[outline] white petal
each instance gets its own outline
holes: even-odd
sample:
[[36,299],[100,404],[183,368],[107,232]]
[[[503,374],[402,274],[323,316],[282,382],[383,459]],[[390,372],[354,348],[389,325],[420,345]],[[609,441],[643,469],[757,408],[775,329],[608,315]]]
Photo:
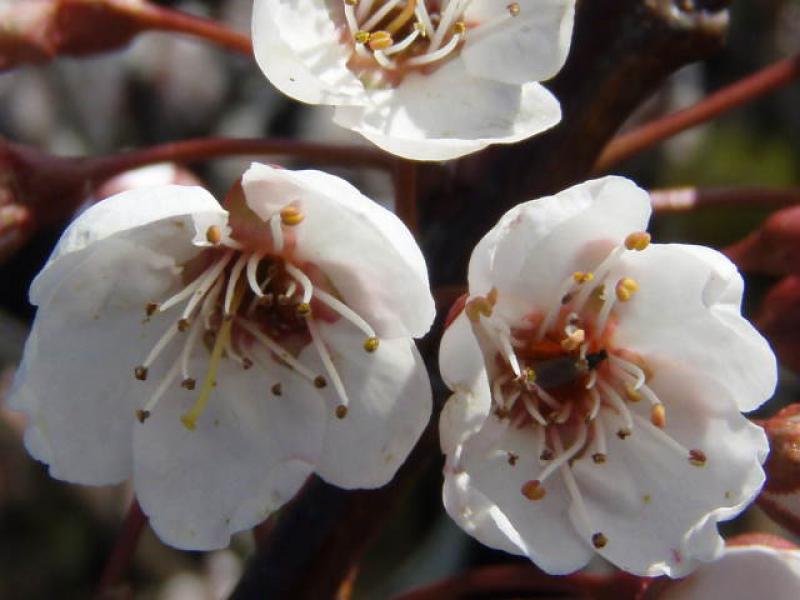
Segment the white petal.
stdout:
[[[572,514],[575,525],[586,537],[599,530],[608,537],[608,544],[599,552],[622,569],[638,575],[681,577],[694,569],[698,562],[714,560],[722,550],[722,541],[716,530],[716,523],[739,514],[754,498],[765,480],[761,464],[769,451],[765,433],[741,415],[731,398],[719,390],[713,378],[688,375],[686,371],[656,363],[654,377],[649,383],[666,407],[667,425],[663,431],[689,450],[699,449],[707,456],[706,465],[699,467],[690,464],[687,453],[664,442],[655,427],[638,423],[625,441],[612,434],[608,436],[607,463],[598,465],[585,458],[574,463],[574,472],[590,515],[592,531],[588,531],[576,514]],[[622,425],[622,420],[603,411],[606,426],[610,433]],[[648,405],[628,404],[648,422]]]
[[[334,409],[340,401],[328,377],[328,386],[321,391],[325,397],[328,422],[323,449],[316,472],[328,482],[343,488],[370,488],[382,486],[390,480],[416,443],[431,414],[431,390],[426,369],[413,342],[408,338],[385,339],[374,353],[368,353],[363,348],[364,336],[349,324],[339,321],[333,325],[317,322],[349,397],[348,414],[343,420],[334,416]],[[308,346],[299,357],[304,364],[315,365],[315,372],[324,372],[314,349]]]
[[[63,233],[46,266],[33,282],[30,292],[31,302],[36,305],[42,304],[53,285],[57,284],[63,274],[76,266],[81,259],[71,255],[87,248],[99,241],[115,235],[143,228],[160,221],[171,223],[175,234],[181,233],[185,227],[199,245],[206,245],[205,237],[208,227],[216,225],[225,230],[227,213],[205,189],[198,187],[168,185],[129,190],[106,199],[88,208]],[[195,251],[185,244],[185,235],[176,235],[174,243],[170,242],[170,237],[162,235],[159,239],[160,246],[151,250],[180,259]],[[152,244],[150,240],[141,239],[143,245]],[[58,268],[52,268],[58,260]],[[69,257],[71,262],[63,260]]]
[[[521,84],[531,81],[542,81],[553,77],[562,67],[569,51],[574,19],[575,0],[517,0],[520,7],[519,15],[484,33],[479,28],[468,31],[465,46],[461,52],[469,74],[512,84]],[[495,0],[474,0],[464,14],[466,22],[486,23],[495,19],[507,10],[506,5]]]
[[710,374],[735,400],[741,411],[753,410],[772,395],[777,381],[777,371],[775,358],[767,342],[740,314],[743,285],[741,277],[727,258],[711,249],[696,246],[672,245],[653,245],[642,253],[628,253],[621,264],[619,273],[634,278],[641,287],[632,300],[615,309],[620,318],[613,342],[619,346],[632,349],[644,356],[667,357],[676,364]]
[[[134,484],[139,501],[154,530],[165,543],[184,549],[207,550],[226,546],[232,533],[251,528],[292,498],[311,472],[319,454],[324,430],[324,415],[322,402],[312,385],[275,363],[269,375],[256,366],[246,371],[233,361],[223,360],[220,367],[218,386],[192,432],[186,429],[179,418],[196,402],[198,390],[191,392],[176,386],[162,400],[145,423],[134,425]],[[283,394],[277,397],[270,392],[271,385],[278,382],[282,384]],[[192,365],[203,368],[206,361],[197,358]]]
[[479,396],[489,402],[489,395],[488,382],[484,365],[483,355],[477,341],[474,337],[470,323],[463,310],[458,316],[447,328],[442,336],[439,353],[439,368],[446,385],[453,391],[459,390]]
[[330,280],[347,304],[369,322],[382,337],[410,336],[419,337],[427,333],[435,315],[435,307],[430,291],[424,258],[412,235],[397,217],[365,196],[344,180],[320,171],[287,171],[254,163],[242,179],[248,206],[262,219],[267,220],[289,202],[296,202],[305,215],[304,221],[292,229],[297,241],[294,256],[301,261],[308,261],[319,267]]
[[561,117],[560,105],[550,92],[537,83],[511,85],[474,77],[466,73],[462,60],[454,60],[429,75],[409,74],[396,89],[370,92],[368,104],[362,107],[337,107],[333,121],[344,127],[354,130],[385,150],[402,157],[419,160],[449,160],[481,149],[492,143],[515,143],[557,125]]
[[485,294],[493,287],[499,288],[501,304],[518,302],[527,307],[546,308],[557,304],[560,299],[556,297],[563,281],[576,271],[590,271],[602,260],[611,248],[622,243],[628,234],[645,229],[651,212],[648,194],[628,179],[612,176],[582,183],[555,195],[524,203],[507,212],[477,247],[470,262],[469,281],[471,294]]
[[148,324],[144,322],[146,304],[166,297],[177,290],[180,284],[179,271],[172,257],[158,252],[184,246],[178,254],[197,251],[191,243],[191,217],[175,217],[96,241],[82,250],[70,252],[51,262],[42,275],[51,278],[45,295],[42,291],[34,297],[41,303],[9,401],[12,408],[26,412],[31,418],[26,438],[30,452],[38,459],[49,463],[53,477],[88,484],[114,483],[129,477],[131,460],[131,426],[134,421],[134,411],[153,390],[154,381],[141,382],[134,380],[133,371],[167,327],[176,326],[167,317],[155,315]]
[[[469,475],[471,485],[488,501],[497,506],[504,519],[496,519],[495,524],[509,540],[542,569],[552,574],[570,573],[584,566],[593,554],[590,545],[578,536],[571,525],[568,516],[569,496],[563,483],[557,474],[545,480],[546,496],[538,501],[529,501],[520,491],[528,480],[536,479],[541,471],[534,437],[529,429],[519,430],[502,425],[495,416],[486,420],[483,429],[464,444],[460,459],[460,467]],[[515,466],[510,464],[508,456],[509,451],[517,456]]]
[[768,598],[772,600],[796,600],[800,586],[800,550],[778,550],[764,546],[743,546],[727,548],[719,561],[704,566],[684,580],[670,584],[657,596],[663,600],[689,600],[703,598],[723,598],[727,600],[751,600],[755,598]]
[[343,41],[345,33],[336,28],[331,18],[328,6],[324,0],[255,0],[252,23],[252,34],[255,56],[260,67],[272,84],[285,94],[300,101],[313,104],[326,104],[359,103],[363,94],[363,85],[345,66],[352,52]]

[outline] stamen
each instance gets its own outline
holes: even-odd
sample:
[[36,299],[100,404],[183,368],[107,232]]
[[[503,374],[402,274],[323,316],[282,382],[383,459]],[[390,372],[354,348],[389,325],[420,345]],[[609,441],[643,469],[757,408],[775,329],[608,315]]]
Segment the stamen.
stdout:
[[566,451],[561,447],[561,442],[559,434],[557,430],[553,431],[554,440],[556,443],[556,458],[547,465],[541,473],[538,481],[543,482],[557,469],[563,465],[565,465],[576,455],[583,449],[587,438],[588,427],[584,425],[578,428],[578,434],[572,445]]
[[166,347],[172,339],[177,333],[177,329],[173,327],[169,327],[157,342],[148,354],[141,366],[137,367],[135,370],[135,375],[137,379],[144,380],[146,379],[148,369],[159,355]]
[[420,2],[417,2],[415,9],[415,14],[422,28],[424,35],[430,38],[434,33],[434,27],[424,1]]
[[549,330],[559,313],[561,299],[575,286],[574,274],[563,281],[558,290],[556,303],[551,306],[540,325],[536,336],[535,341],[541,341]]
[[380,66],[386,69],[393,70],[398,66],[392,60],[388,59],[382,50],[378,49],[374,51],[373,56]]
[[579,348],[585,339],[585,330],[577,328],[566,334],[566,336],[561,342],[561,346],[565,351],[570,352]]
[[537,409],[533,401],[527,393],[523,397],[523,401],[526,409],[529,415],[537,422],[542,426],[546,426],[547,422],[546,420]]
[[546,496],[546,491],[539,480],[529,480],[521,488],[521,493],[527,498],[532,501],[537,501],[542,499]]
[[512,17],[515,17],[519,15],[521,11],[520,5],[516,2],[513,2],[506,7],[509,13]]
[[312,296],[327,306],[361,330],[368,338],[377,338],[375,330],[361,317],[344,303],[332,295],[317,287],[315,288]]
[[634,363],[624,359],[617,355],[612,354],[608,356],[612,365],[619,367],[619,369],[633,377],[635,379],[634,390],[638,390],[646,381],[646,372]]
[[678,454],[685,457],[690,456],[690,450],[685,447],[673,438],[662,429],[655,426],[647,419],[635,413],[632,415],[638,426],[650,432],[655,437]]
[[607,398],[623,419],[627,429],[632,429],[633,423],[631,413],[626,406],[624,401],[618,393],[609,385],[599,378],[597,385],[601,393]]
[[363,20],[370,11],[375,0],[359,0],[357,7],[357,16],[359,21]]
[[602,307],[597,318],[596,326],[596,330],[599,336],[604,332],[607,321],[610,315],[611,311],[615,304],[616,300],[619,296],[618,295],[606,297],[604,300]]
[[596,387],[589,388],[589,393],[592,400],[592,407],[588,416],[588,421],[596,421],[601,405],[601,397]]
[[624,242],[625,247],[629,250],[636,251],[642,251],[649,246],[651,239],[650,233],[645,232],[634,232],[627,236]]
[[634,293],[640,290],[637,282],[631,278],[625,277],[618,281],[615,287],[616,296],[619,301],[626,302],[630,300]]
[[144,423],[146,419],[150,416],[152,412],[169,387],[177,377],[180,366],[180,362],[176,360],[168,372],[144,407],[136,411],[136,416],[140,423]]
[[422,32],[420,30],[415,28],[411,33],[402,40],[387,48],[383,52],[386,56],[391,55],[402,51],[409,47],[419,36]]
[[358,21],[356,16],[355,7],[355,3],[345,0],[344,12],[347,25],[350,32],[354,37],[359,30],[358,25]]
[[[625,250],[625,246],[618,246],[611,250],[604,260],[595,268],[594,272],[595,280],[604,281],[608,274]],[[596,288],[584,285],[580,287],[574,299],[573,310],[579,313],[589,297]]]
[[565,402],[560,412],[555,416],[554,421],[557,424],[562,424],[566,422],[569,418],[571,414],[572,410],[573,404],[572,402]]
[[235,322],[251,335],[256,341],[260,343],[297,373],[313,383],[317,380],[318,376],[302,364],[291,354],[276,342],[259,330],[256,324],[238,317]]
[[280,212],[272,216],[269,220],[271,234],[273,239],[274,251],[277,253],[281,253],[284,248],[284,241],[282,229],[281,217]]
[[[455,19],[463,12],[461,9],[463,4],[462,0],[450,0],[445,8],[443,8],[440,21],[432,38],[429,48],[429,53],[434,53],[441,44],[445,35],[450,29]],[[451,43],[453,38],[450,39]]]
[[259,298],[263,296],[263,292],[262,288],[257,281],[257,269],[260,262],[264,257],[265,253],[252,253],[247,261],[246,276],[251,290],[256,297]]
[[411,58],[406,61],[406,65],[411,66],[418,66],[435,62],[444,58],[453,51],[464,37],[464,33],[455,33],[451,38],[446,45],[434,52],[431,52]]
[[221,260],[213,263],[206,268],[202,273],[179,292],[160,304],[156,305],[158,312],[164,312],[173,306],[181,302],[187,298],[196,290],[214,273],[218,270],[218,266],[224,259],[232,253],[226,253]]
[[206,234],[206,238],[208,242],[214,245],[218,245],[222,240],[222,232],[220,227],[216,225],[211,225],[207,230]]
[[207,271],[207,275],[202,276],[202,281],[198,288],[185,307],[180,319],[185,321],[190,318],[198,304],[204,297],[235,254],[231,251],[227,251],[224,256],[220,259]]
[[305,273],[300,269],[288,262],[285,262],[285,268],[286,272],[296,279],[303,289],[302,303],[306,304],[310,303],[314,289],[311,281]]
[[666,424],[666,415],[664,405],[659,403],[653,406],[651,410],[651,420],[652,424],[659,428],[663,429]]
[[371,31],[399,4],[400,0],[389,0],[369,18],[366,22],[361,25],[362,30]]
[[401,12],[387,25],[386,29],[388,32],[393,34],[400,30],[412,17],[414,15],[417,2],[417,0],[407,0],[405,6]]
[[313,318],[307,318],[306,321],[314,345],[339,397],[341,405],[336,408],[336,413],[337,417],[342,418],[346,415],[346,411],[349,404],[349,400],[345,388],[322,338],[321,337],[318,328]]
[[705,453],[700,450],[696,449],[689,450],[689,461],[693,466],[700,467],[705,466],[707,459]]
[[554,410],[561,410],[561,403],[557,400],[540,386],[532,383],[529,387],[536,393],[538,397]]
[[194,389],[194,379],[189,376],[188,368],[189,358],[201,331],[201,322],[198,320],[192,325],[181,352],[180,358],[182,379],[182,385],[187,389]]
[[206,330],[211,330],[211,319],[215,310],[216,303],[221,293],[223,283],[222,279],[217,279],[210,291],[206,295],[200,310],[200,314],[203,318],[203,323]]
[[595,419],[593,422],[593,428],[596,447],[596,452],[592,454],[592,459],[595,464],[604,464],[607,459],[607,446],[605,429],[602,422],[602,419]]
[[229,319],[233,317],[232,308],[232,302],[239,278],[249,259],[249,256],[242,253],[233,266],[228,279],[225,295],[223,312],[224,314],[224,318]]
[[383,50],[393,45],[394,41],[391,35],[386,31],[381,30],[371,33],[368,43],[370,49],[374,51]]

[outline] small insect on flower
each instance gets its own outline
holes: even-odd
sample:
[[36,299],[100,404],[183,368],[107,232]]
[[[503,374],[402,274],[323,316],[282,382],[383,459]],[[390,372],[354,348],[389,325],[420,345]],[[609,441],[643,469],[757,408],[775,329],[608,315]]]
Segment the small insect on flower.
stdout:
[[444,500],[449,514],[467,531],[488,545],[528,557],[549,573],[568,573],[583,567],[596,551],[621,568],[636,574],[683,576],[700,561],[715,559],[722,547],[715,523],[738,514],[756,495],[763,482],[767,445],[763,430],[742,416],[770,397],[776,384],[776,361],[766,342],[739,313],[744,283],[733,265],[721,254],[701,246],[653,244],[645,230],[650,213],[649,195],[626,179],[608,176],[514,208],[480,241],[470,258],[469,293],[462,312],[445,331],[440,352],[440,370],[452,393],[440,421],[442,446],[446,456]]
[[285,94],[303,102],[336,106],[334,122],[353,130],[390,153],[416,160],[446,160],[474,152],[494,143],[514,143],[550,128],[561,120],[559,101],[539,83],[554,76],[562,68],[570,48],[576,0],[520,0],[509,3],[493,0],[255,0],[252,24],[255,57],[269,81]]
[[53,477],[85,484],[113,484],[132,476],[138,500],[163,541],[183,548],[208,549],[226,545],[232,532],[252,527],[293,496],[312,471],[342,488],[377,487],[387,482],[405,458],[431,416],[430,384],[412,339],[426,333],[435,315],[424,260],[410,233],[398,219],[339,178],[317,171],[291,171],[254,164],[227,196],[224,208],[200,187],[162,186],[120,193],[88,209],[67,229],[50,259],[31,287],[30,298],[39,308],[9,402],[30,417],[25,443],[33,456],[49,465]]

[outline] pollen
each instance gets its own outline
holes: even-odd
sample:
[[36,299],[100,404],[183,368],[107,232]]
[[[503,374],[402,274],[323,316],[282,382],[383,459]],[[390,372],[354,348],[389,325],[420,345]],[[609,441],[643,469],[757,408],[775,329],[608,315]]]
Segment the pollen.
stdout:
[[280,210],[280,214],[281,222],[287,226],[296,226],[304,220],[304,214],[295,206],[287,206]]
[[150,411],[145,410],[141,409],[137,409],[135,412],[137,419],[140,423],[144,423],[149,417],[150,415]]
[[214,245],[218,245],[222,240],[222,232],[219,226],[213,225],[207,229],[206,234],[206,238],[208,242]]
[[378,348],[380,344],[379,338],[373,336],[367,338],[364,342],[363,346],[365,351],[370,353],[375,352]]
[[664,405],[659,403],[654,405],[651,410],[651,423],[655,426],[662,429],[666,426],[666,414]]
[[137,380],[144,381],[147,379],[148,371],[147,367],[141,366],[137,366],[134,370],[134,375]]
[[390,33],[387,31],[380,30],[382,31],[377,31],[370,34],[368,42],[370,49],[375,50],[383,50],[393,45],[394,41]]
[[532,367],[528,367],[523,370],[522,374],[522,378],[525,383],[531,384],[535,383],[537,376],[536,371]]
[[619,280],[615,287],[615,292],[618,300],[622,302],[629,301],[635,292],[639,291],[639,286],[637,282],[631,278],[626,277]]
[[570,352],[576,349],[584,342],[585,338],[585,331],[582,329],[576,329],[561,341],[561,347],[566,351]]
[[594,274],[591,272],[584,272],[576,271],[573,275],[573,279],[576,283],[581,284],[588,282],[591,282],[594,278]]
[[481,316],[490,317],[493,311],[493,306],[489,299],[485,297],[477,297],[466,303],[465,312],[470,321],[475,323],[479,322]]
[[510,4],[506,7],[509,13],[512,17],[516,17],[520,14],[521,10],[519,3],[515,2]]
[[311,314],[311,308],[310,304],[305,302],[300,302],[296,307],[296,312],[298,316],[307,316]]
[[592,455],[592,459],[595,464],[605,464],[607,460],[607,455],[599,452]]
[[607,545],[608,541],[607,537],[601,532],[596,532],[598,533],[593,534],[591,540],[594,547],[598,549],[602,549]]
[[453,29],[453,33],[459,35],[463,35],[466,31],[466,26],[464,22],[463,21],[459,21],[454,24]]
[[347,416],[348,412],[348,410],[347,406],[341,405],[341,404],[337,406],[335,410],[335,414],[338,419],[343,419]]
[[642,397],[641,393],[640,393],[630,385],[625,387],[625,394],[629,401],[634,403],[641,401]]
[[626,248],[629,250],[642,251],[646,249],[650,244],[651,238],[650,234],[646,232],[634,232],[627,236],[624,243]]
[[370,32],[361,30],[363,31],[357,31],[354,35],[354,39],[357,43],[362,44],[366,44],[370,39]]
[[531,501],[537,501],[542,499],[546,496],[546,491],[539,480],[528,480],[521,488],[521,494]]
[[689,461],[693,466],[700,467],[704,467],[707,461],[707,458],[704,452],[698,449],[693,449],[689,451]]

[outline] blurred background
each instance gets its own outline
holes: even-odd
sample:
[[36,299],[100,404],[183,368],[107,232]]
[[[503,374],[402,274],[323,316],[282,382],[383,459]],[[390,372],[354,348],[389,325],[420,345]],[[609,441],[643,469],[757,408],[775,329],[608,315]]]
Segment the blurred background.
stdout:
[[[303,107],[273,90],[252,61],[193,39],[164,34],[144,34],[123,51],[80,60],[63,59],[43,67],[28,67],[0,74],[0,134],[9,140],[33,145],[62,155],[97,155],[195,136],[284,136],[362,144],[361,138],[332,124],[328,109]],[[20,356],[33,309],[27,302],[27,288],[51,250],[60,231],[41,231],[21,253],[0,267],[0,598],[83,598],[91,595],[132,496],[128,487],[90,488],[64,484],[47,477],[46,468],[29,458],[20,441],[23,424],[18,416],[2,408],[2,397]],[[693,129],[628,162],[620,171],[647,188],[744,185],[796,187],[800,185],[800,87],[796,84],[707,125]],[[439,464],[421,480],[366,557],[354,598],[381,599],[474,565],[513,560],[479,546],[448,520],[441,506]],[[631,118],[634,124],[691,104],[710,92],[780,58],[800,52],[800,0],[738,0],[733,3],[729,44],[707,63],[689,66],[674,75],[663,89]],[[180,552],[164,546],[148,530],[139,545],[128,579],[136,598],[166,600],[223,598],[232,590],[254,545],[251,533],[239,534],[229,550],[209,553]],[[767,216],[763,209],[711,210],[656,218],[655,239],[700,242],[719,247],[742,238]],[[248,32],[252,0],[158,2],[178,9],[218,19],[243,32]],[[192,166],[193,173],[221,198],[249,161],[233,159]],[[393,188],[385,173],[345,171],[339,172],[369,195],[391,207]],[[728,531],[775,528],[756,508],[726,527]],[[798,398],[797,381],[785,371],[779,396],[764,412]],[[747,306],[753,307],[772,280],[750,278]]]

